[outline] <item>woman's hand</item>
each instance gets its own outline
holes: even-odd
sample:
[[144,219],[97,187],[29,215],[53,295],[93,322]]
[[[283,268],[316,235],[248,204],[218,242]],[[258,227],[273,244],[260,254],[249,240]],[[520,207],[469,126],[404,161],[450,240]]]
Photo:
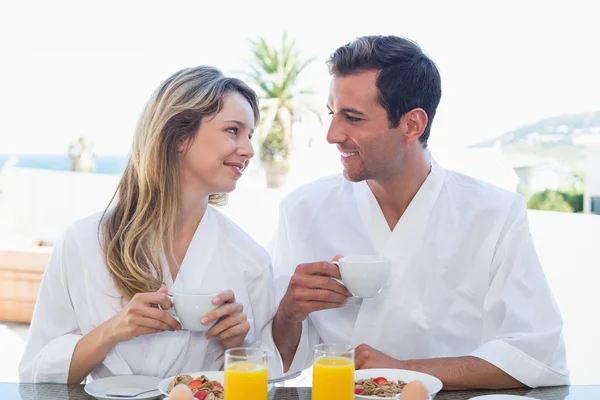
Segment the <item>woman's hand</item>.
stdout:
[[[181,330],[181,324],[165,311],[172,307],[172,303],[168,296],[166,288],[161,288],[158,292],[142,293],[136,294],[125,306],[121,311],[110,320],[110,336],[115,345],[120,342],[127,341],[143,335],[167,331],[176,331]],[[165,310],[161,310],[155,306],[159,305]]]
[[214,321],[218,321],[206,334],[207,339],[215,338],[220,341],[225,350],[236,347],[244,347],[245,343],[245,339],[250,329],[246,315],[243,311],[243,306],[236,302],[234,293],[229,289],[216,296],[213,300],[213,304],[220,306],[218,308],[206,314],[201,320],[202,325],[207,325]]

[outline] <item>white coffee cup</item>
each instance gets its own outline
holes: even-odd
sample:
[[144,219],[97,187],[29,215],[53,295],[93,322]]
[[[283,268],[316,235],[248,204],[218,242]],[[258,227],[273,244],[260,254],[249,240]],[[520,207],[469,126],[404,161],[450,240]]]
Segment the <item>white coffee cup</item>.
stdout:
[[182,325],[183,328],[189,331],[203,332],[209,330],[216,322],[216,320],[205,326],[201,324],[200,320],[208,313],[218,307],[212,303],[213,298],[217,296],[219,292],[207,294],[194,294],[176,293],[172,295],[167,295],[173,304],[174,314],[170,312]]
[[361,255],[357,256],[342,257],[339,261],[332,262],[340,268],[341,280],[335,279],[345,286],[351,292],[354,297],[361,298],[368,298],[377,296],[388,280],[390,272],[391,264],[389,258],[371,255]]

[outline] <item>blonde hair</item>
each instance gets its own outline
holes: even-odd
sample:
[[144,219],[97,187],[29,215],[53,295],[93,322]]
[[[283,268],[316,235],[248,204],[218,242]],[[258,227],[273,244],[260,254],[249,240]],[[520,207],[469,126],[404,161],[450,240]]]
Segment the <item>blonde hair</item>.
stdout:
[[[175,223],[180,201],[179,164],[179,150],[181,143],[189,143],[196,133],[204,117],[214,116],[222,109],[224,99],[229,93],[238,92],[246,98],[254,111],[255,125],[259,119],[258,99],[254,91],[241,80],[226,77],[218,70],[209,66],[201,66],[182,70],[174,74],[158,87],[147,103],[136,128],[131,154],[117,189],[102,217],[100,225],[102,241],[107,268],[118,290],[124,298],[130,298],[137,293],[158,290],[164,282],[162,253],[173,257]],[[210,204],[225,204],[227,194],[214,194],[209,197]]]

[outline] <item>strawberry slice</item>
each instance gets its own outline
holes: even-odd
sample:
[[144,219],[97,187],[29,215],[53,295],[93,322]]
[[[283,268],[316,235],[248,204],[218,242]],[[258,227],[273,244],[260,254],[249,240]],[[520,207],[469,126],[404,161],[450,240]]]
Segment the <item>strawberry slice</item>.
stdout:
[[187,386],[191,389],[196,389],[202,386],[202,381],[198,379],[196,379],[187,384]]
[[213,390],[217,388],[223,388],[223,387],[220,383],[215,381],[212,385],[211,388]]
[[204,399],[208,394],[209,393],[203,390],[199,390],[194,396],[195,399],[200,400],[204,400]]
[[356,388],[355,390],[355,394],[358,395],[359,395],[364,392],[364,389],[362,388]]
[[373,380],[376,384],[380,386],[389,382],[388,381],[386,378],[382,377],[376,377],[378,378],[374,378]]

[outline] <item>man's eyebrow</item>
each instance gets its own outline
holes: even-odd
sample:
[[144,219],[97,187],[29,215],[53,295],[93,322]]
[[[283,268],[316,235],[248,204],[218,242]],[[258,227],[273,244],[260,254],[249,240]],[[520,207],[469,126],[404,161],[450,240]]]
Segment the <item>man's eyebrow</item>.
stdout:
[[[362,116],[366,117],[366,114],[354,108],[348,107],[344,108],[342,108],[338,110],[340,112],[353,114]],[[334,112],[333,111],[329,105],[326,105],[326,107],[330,112]]]
[[340,112],[355,114],[362,116],[367,116],[364,113],[354,108],[343,108],[339,109],[339,111]]

